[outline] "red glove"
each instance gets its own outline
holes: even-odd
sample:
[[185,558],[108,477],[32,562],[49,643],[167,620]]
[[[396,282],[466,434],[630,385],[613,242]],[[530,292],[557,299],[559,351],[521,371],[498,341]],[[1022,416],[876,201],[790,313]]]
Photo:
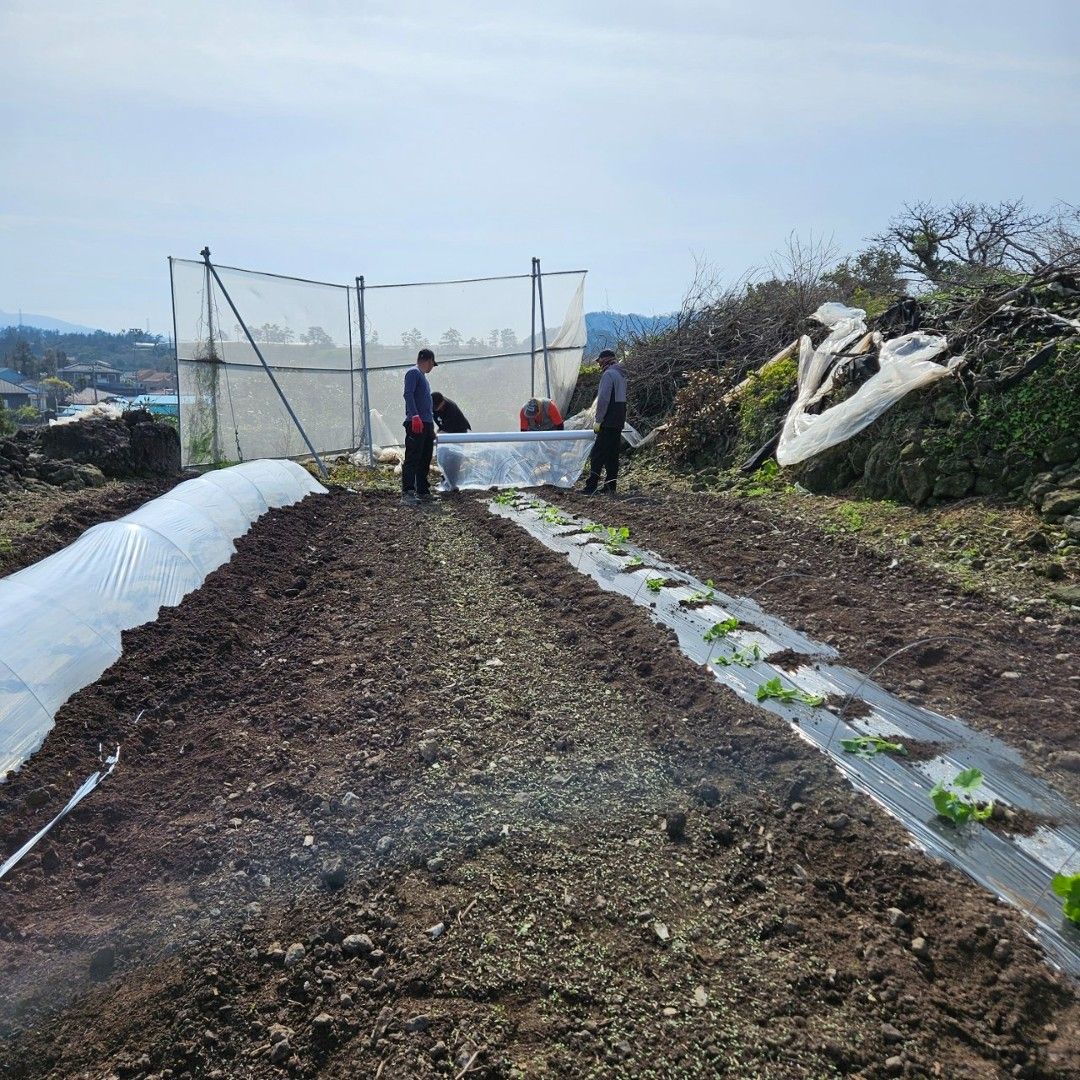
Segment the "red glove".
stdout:
[[410,421],[410,427],[411,433],[418,436],[422,434],[424,429],[423,421],[421,419],[418,415],[414,415]]

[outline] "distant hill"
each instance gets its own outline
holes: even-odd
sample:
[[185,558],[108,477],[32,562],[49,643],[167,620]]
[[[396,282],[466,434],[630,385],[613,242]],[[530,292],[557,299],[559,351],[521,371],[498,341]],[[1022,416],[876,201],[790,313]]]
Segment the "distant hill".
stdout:
[[[68,333],[94,333],[97,328],[89,327],[64,321],[47,316],[38,315],[24,312],[21,316],[21,325],[46,330]],[[11,326],[18,326],[20,322],[19,314],[0,311],[0,328]]]
[[612,348],[622,336],[631,331],[662,331],[674,324],[675,315],[648,316],[605,311],[586,313],[587,342],[585,355],[594,356],[605,348]]

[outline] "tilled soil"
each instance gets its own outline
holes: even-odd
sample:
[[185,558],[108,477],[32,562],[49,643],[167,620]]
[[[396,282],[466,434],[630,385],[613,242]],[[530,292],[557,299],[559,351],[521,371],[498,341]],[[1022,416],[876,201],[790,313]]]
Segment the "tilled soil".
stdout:
[[121,765],[0,887],[0,1074],[6,1077],[573,1077],[1076,1076],[1079,1023],[1073,987],[1046,966],[1018,916],[955,872],[913,850],[899,826],[852,790],[780,721],[745,704],[684,658],[666,631],[466,496],[417,512],[386,496],[335,492],[265,516],[238,545],[238,555],[179,606],[125,637],[123,659],[64,707],[44,748],[0,790],[0,851],[10,851],[54,813],[98,760],[98,746],[121,744]]
[[[1018,616],[985,599],[956,591],[917,562],[878,554],[851,536],[827,535],[804,525],[795,526],[778,511],[753,500],[683,493],[592,499],[564,492],[544,492],[563,507],[608,525],[630,527],[633,541],[728,593],[751,597],[795,627],[839,649],[841,662],[866,672],[875,668],[874,680],[909,700],[959,717],[1021,749],[1034,770],[1053,774],[1054,783],[1075,797],[1080,791],[1080,629],[1045,618]],[[898,650],[925,637],[933,640],[891,656]]]
[[5,520],[0,535],[4,542],[0,546],[0,577],[25,568],[71,543],[88,528],[103,521],[111,520],[133,511],[149,500],[163,494],[183,478],[182,477],[109,482],[105,486],[72,493],[57,489],[44,491],[38,490],[6,495],[0,501],[0,515]]

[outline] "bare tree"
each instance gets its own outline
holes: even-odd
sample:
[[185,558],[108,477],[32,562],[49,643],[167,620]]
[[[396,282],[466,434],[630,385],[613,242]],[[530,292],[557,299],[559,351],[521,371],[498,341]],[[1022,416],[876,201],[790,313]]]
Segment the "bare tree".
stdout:
[[1066,247],[1075,242],[1075,235],[1070,236],[1066,215],[1031,211],[1021,199],[992,204],[959,201],[942,208],[927,202],[906,205],[902,213],[892,220],[885,232],[873,238],[874,242],[898,254],[902,269],[937,286],[984,280],[995,273],[1024,274],[1035,272],[1054,261],[1050,243],[1057,227],[1056,241]]

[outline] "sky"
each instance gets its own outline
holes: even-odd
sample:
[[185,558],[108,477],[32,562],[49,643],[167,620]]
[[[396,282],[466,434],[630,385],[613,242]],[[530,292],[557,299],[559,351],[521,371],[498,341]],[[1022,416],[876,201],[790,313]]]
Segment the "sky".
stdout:
[[391,282],[528,272],[534,254],[551,270],[589,268],[586,307],[652,314],[675,309],[700,259],[730,281],[765,263],[793,231],[854,251],[908,201],[1023,198],[1039,208],[1080,198],[1080,5],[1073,0],[908,0],[904,4],[803,0],[575,0],[431,3],[414,0],[170,0],[144,1],[0,0],[0,309],[30,311],[113,330],[137,325],[168,334],[171,324],[167,255],[195,258],[205,244],[221,263],[323,280]]

